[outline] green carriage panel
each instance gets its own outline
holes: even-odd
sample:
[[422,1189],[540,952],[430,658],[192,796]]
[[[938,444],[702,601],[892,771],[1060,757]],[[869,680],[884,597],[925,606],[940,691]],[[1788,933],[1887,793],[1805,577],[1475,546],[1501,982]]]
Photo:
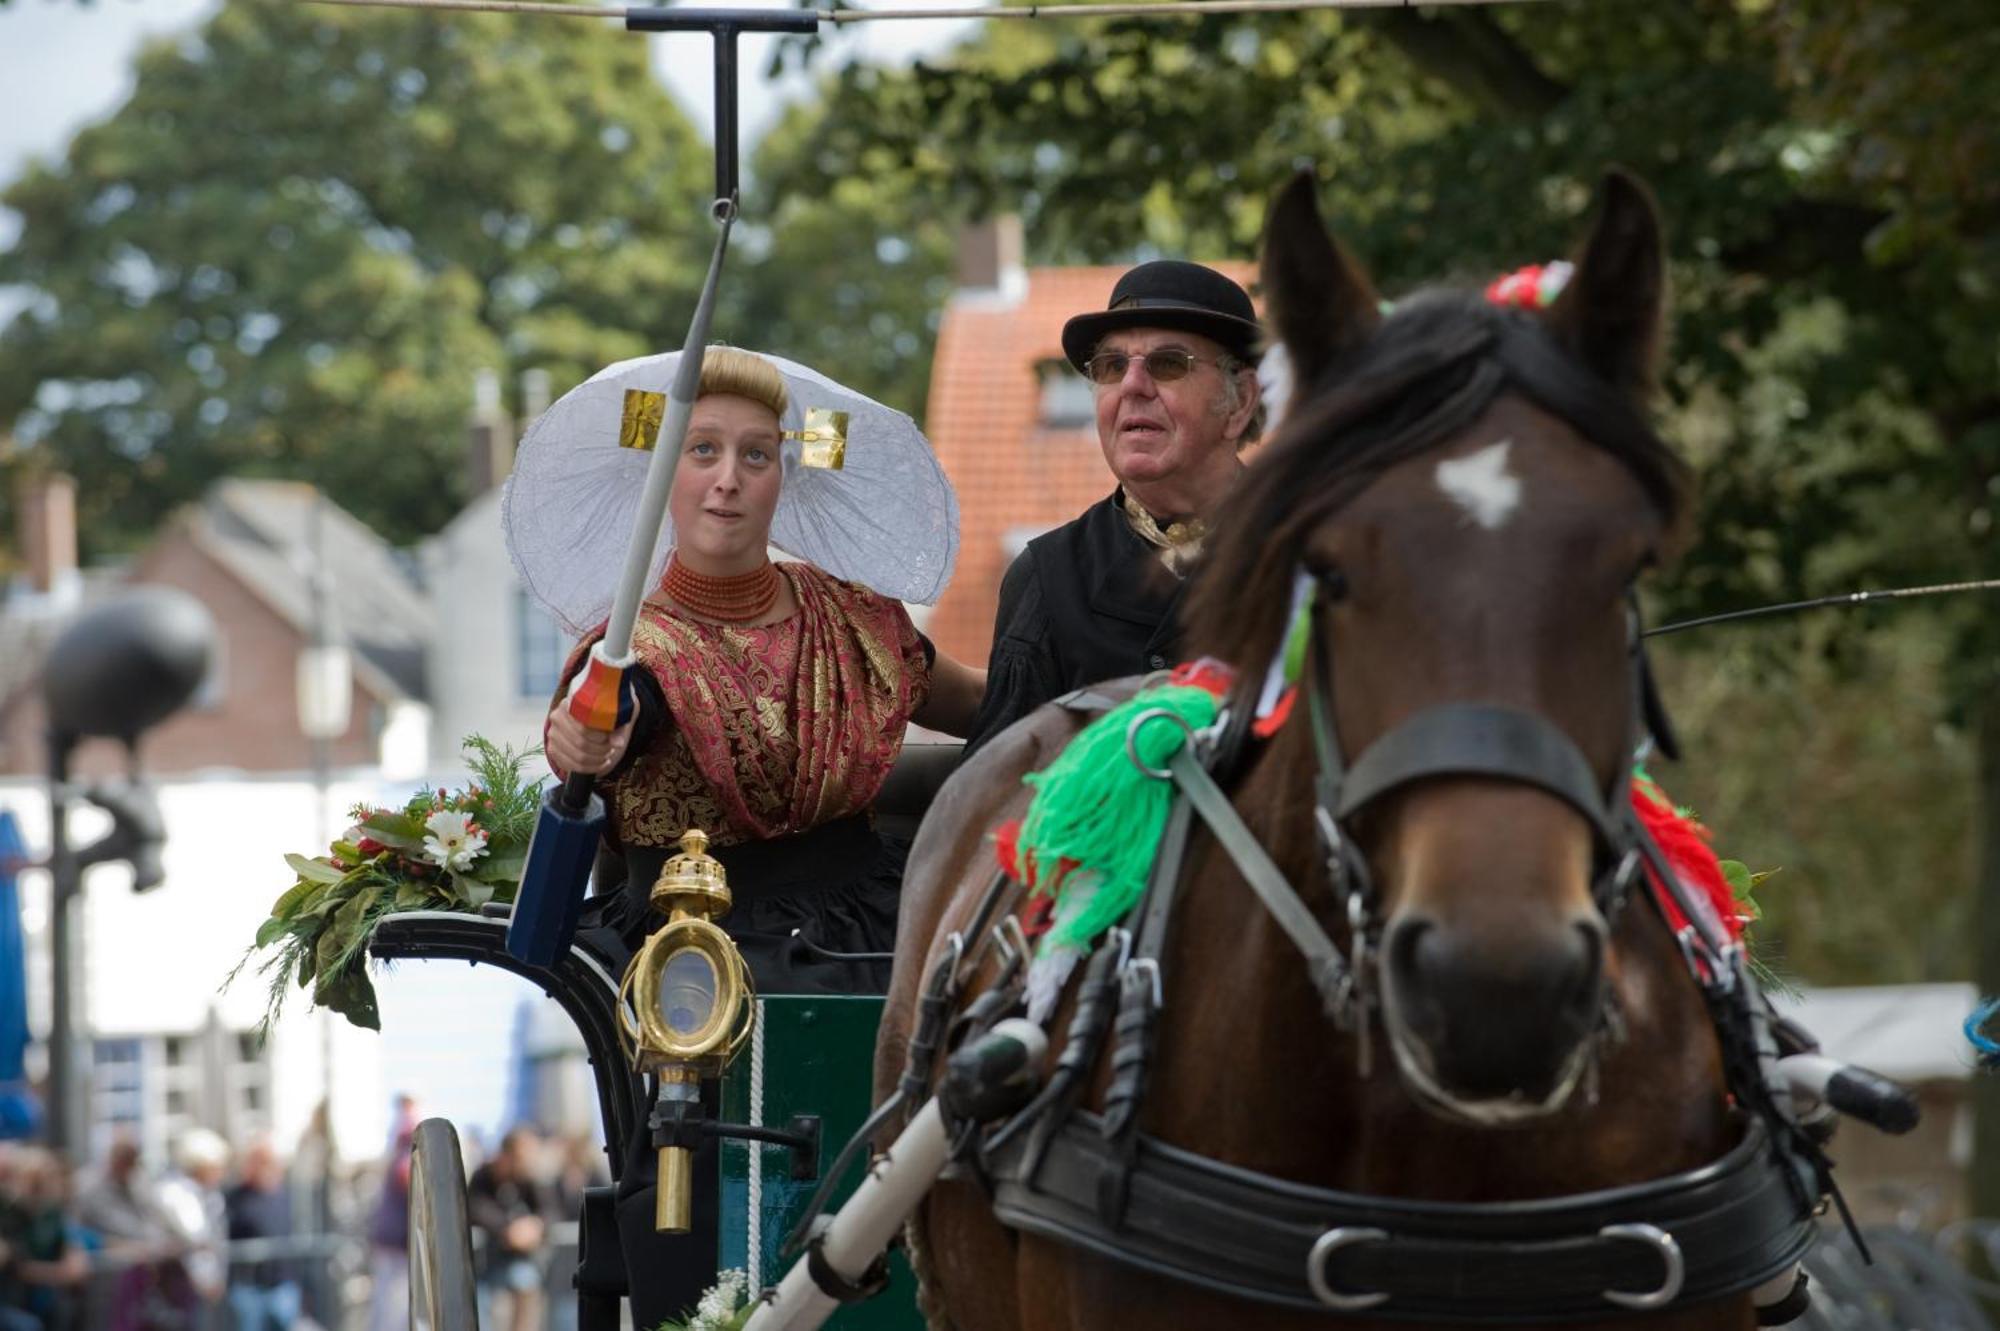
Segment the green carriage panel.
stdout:
[[[884,1004],[882,997],[778,996],[759,997],[754,1034],[723,1077],[720,1111],[723,1121],[781,1128],[794,1113],[821,1117],[820,1167],[824,1170],[872,1109],[872,1069],[875,1038]],[[728,1139],[721,1150],[720,1268],[746,1270],[752,1289],[777,1284],[791,1264],[780,1261],[779,1248],[804,1211],[820,1179],[793,1180],[785,1148]],[[900,1251],[892,1255],[890,1286],[878,1297],[839,1309],[826,1325],[839,1331],[923,1331],[924,1323],[916,1309],[914,1279]],[[847,1199],[863,1176],[857,1165],[835,1195],[835,1206]]]

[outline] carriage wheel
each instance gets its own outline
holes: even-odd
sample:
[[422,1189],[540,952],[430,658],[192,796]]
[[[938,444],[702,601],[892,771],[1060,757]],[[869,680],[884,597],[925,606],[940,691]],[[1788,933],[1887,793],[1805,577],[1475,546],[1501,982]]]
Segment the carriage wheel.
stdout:
[[458,1138],[450,1121],[434,1117],[418,1124],[413,1139],[409,1193],[409,1250],[410,1320],[412,1331],[479,1331],[466,1192],[466,1180]]

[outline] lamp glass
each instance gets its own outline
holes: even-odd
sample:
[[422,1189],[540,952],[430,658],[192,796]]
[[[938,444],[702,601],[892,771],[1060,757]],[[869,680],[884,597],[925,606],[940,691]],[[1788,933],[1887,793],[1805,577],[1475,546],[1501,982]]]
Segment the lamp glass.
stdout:
[[709,1025],[717,1004],[718,977],[713,961],[700,948],[686,947],[675,951],[662,967],[658,989],[659,1014],[670,1032],[685,1039],[692,1039]]

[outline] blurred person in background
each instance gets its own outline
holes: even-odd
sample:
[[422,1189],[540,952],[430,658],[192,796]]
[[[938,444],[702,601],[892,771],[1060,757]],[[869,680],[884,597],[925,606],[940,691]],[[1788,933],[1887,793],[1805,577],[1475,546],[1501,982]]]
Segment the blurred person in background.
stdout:
[[[243,1152],[237,1183],[224,1194],[228,1241],[233,1244],[243,1241],[289,1242],[294,1232],[292,1209],[283,1167],[268,1140],[259,1138]],[[230,1265],[227,1295],[234,1331],[287,1331],[299,1321],[303,1297],[295,1264],[289,1257],[271,1256]]]
[[176,1147],[176,1171],[162,1180],[158,1188],[158,1201],[171,1231],[184,1247],[186,1267],[197,1293],[207,1305],[220,1302],[226,1286],[227,1215],[221,1186],[230,1158],[229,1146],[219,1135],[202,1127],[185,1132]]
[[140,1147],[133,1141],[122,1136],[114,1140],[98,1173],[81,1189],[77,1202],[79,1219],[99,1235],[108,1249],[123,1244],[158,1244],[166,1235],[151,1181],[143,1171]]
[[22,1148],[17,1194],[19,1228],[8,1233],[14,1256],[9,1274],[21,1289],[21,1302],[46,1331],[65,1331],[79,1324],[79,1300],[81,1288],[90,1275],[91,1263],[72,1215],[71,1180],[66,1163],[59,1154],[41,1147]]
[[196,1326],[200,1301],[183,1259],[185,1245],[167,1219],[156,1185],[145,1172],[139,1146],[128,1138],[115,1139],[99,1172],[78,1194],[78,1215],[82,1224],[100,1239],[106,1264],[119,1272],[110,1294],[106,1322],[109,1331],[175,1331]]
[[483,1315],[482,1324],[515,1331],[538,1331],[542,1324],[544,1271],[547,1255],[547,1220],[551,1212],[550,1190],[541,1174],[540,1141],[532,1128],[517,1125],[503,1136],[494,1155],[474,1171],[468,1184],[467,1208],[472,1227],[485,1237],[478,1261],[481,1301],[494,1309],[491,1322]]
[[369,1331],[408,1331],[408,1210],[413,1140],[417,1121],[416,1102],[406,1093],[395,1098],[389,1144],[379,1191],[369,1219],[370,1262],[372,1279]]

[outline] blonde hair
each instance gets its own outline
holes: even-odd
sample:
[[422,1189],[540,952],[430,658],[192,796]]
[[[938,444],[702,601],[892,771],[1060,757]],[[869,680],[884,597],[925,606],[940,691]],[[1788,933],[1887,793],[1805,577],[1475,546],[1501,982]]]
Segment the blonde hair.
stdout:
[[788,404],[786,385],[779,371],[770,362],[752,353],[731,347],[711,346],[704,351],[697,396],[720,394],[739,396],[761,404],[782,420]]

